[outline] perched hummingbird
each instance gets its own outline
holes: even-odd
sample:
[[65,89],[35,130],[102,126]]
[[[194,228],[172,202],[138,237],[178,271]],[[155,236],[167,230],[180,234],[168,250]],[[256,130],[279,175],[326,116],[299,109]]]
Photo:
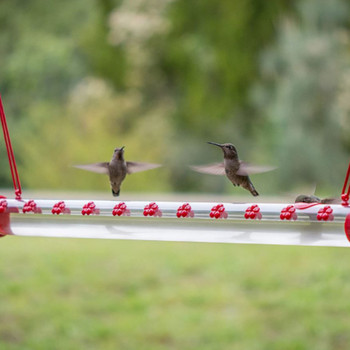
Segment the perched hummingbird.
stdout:
[[110,162],[104,162],[82,165],[75,165],[75,167],[81,169],[103,174],[107,174],[109,177],[111,187],[113,196],[119,196],[120,190],[121,185],[127,174],[130,174],[155,168],[162,166],[157,164],[134,162],[124,161],[124,146],[120,148],[115,148],[112,158]]
[[191,166],[192,169],[198,172],[217,175],[226,175],[231,182],[235,186],[241,186],[245,189],[249,191],[254,197],[259,195],[252,183],[248,175],[251,174],[264,172],[269,171],[274,169],[274,167],[268,167],[256,166],[243,162],[239,159],[237,151],[234,145],[230,143],[220,144],[212,142],[207,143],[217,146],[221,148],[224,154],[224,163],[218,163],[201,166]]
[[295,203],[301,202],[306,203],[318,203],[323,204],[340,203],[340,199],[333,198],[329,198],[321,199],[318,197],[314,195],[305,195],[301,194],[303,195],[298,195],[296,199],[295,198]]

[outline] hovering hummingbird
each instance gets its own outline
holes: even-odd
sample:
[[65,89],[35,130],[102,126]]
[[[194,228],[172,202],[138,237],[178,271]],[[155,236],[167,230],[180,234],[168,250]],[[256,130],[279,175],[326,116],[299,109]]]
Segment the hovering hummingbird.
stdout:
[[301,202],[306,203],[318,203],[323,204],[340,203],[340,200],[335,198],[327,198],[321,199],[318,197],[314,195],[305,195],[301,194],[300,196],[299,194],[295,200],[295,203]]
[[256,166],[243,162],[239,159],[237,151],[234,145],[230,143],[226,143],[222,144],[211,142],[206,142],[208,143],[217,146],[221,148],[224,154],[224,162],[220,163],[211,164],[202,166],[191,166],[192,169],[198,172],[217,175],[226,175],[231,182],[235,186],[241,186],[245,189],[249,191],[253,196],[258,196],[259,194],[256,190],[251,181],[248,175],[251,174],[264,172],[269,171],[275,169],[274,167],[268,167]]
[[109,177],[111,187],[113,196],[119,196],[120,190],[121,185],[127,174],[130,174],[155,168],[162,166],[158,164],[124,161],[124,150],[125,146],[120,148],[115,148],[112,158],[110,162],[104,162],[82,165],[74,165],[74,167],[94,172],[103,174],[107,174]]

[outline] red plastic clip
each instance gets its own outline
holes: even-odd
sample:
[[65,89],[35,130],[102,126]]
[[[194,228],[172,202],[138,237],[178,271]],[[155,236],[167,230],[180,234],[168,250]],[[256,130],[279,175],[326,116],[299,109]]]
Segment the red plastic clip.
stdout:
[[129,210],[124,202],[121,202],[116,205],[115,205],[113,210],[112,212],[113,216],[119,215],[118,216],[124,215],[129,216],[130,216],[130,210]]
[[347,238],[350,243],[350,213],[348,214],[347,215],[345,219],[344,226],[344,230]]
[[8,204],[6,200],[7,199],[4,199],[0,201],[0,213],[4,213],[6,211]]
[[317,220],[322,221],[320,220],[327,221],[333,221],[334,217],[332,213],[333,213],[333,209],[329,206],[324,206],[324,207],[319,209],[317,216]]
[[158,205],[154,202],[152,202],[144,207],[143,215],[146,216],[155,216],[161,217],[162,215],[162,214],[161,210],[160,210]]
[[51,214],[56,214],[58,215],[62,213],[64,214],[68,214],[70,213],[70,209],[67,208],[63,200],[59,202],[55,203],[51,211],[53,213]]
[[244,216],[247,219],[259,219],[259,221],[262,217],[262,214],[261,214],[259,206],[257,204],[253,204],[255,205],[252,205],[247,208],[245,213]]
[[224,218],[222,219],[227,219],[228,215],[228,214],[225,210],[225,208],[223,204],[219,204],[214,206],[213,206],[209,215],[212,218],[219,219]]
[[11,235],[12,233],[10,226],[10,212],[18,212],[18,209],[14,210],[8,210],[8,204],[4,196],[0,195],[0,200],[1,198],[0,205],[0,238],[1,238],[7,235]]
[[37,205],[34,200],[29,200],[29,201],[25,203],[22,209],[23,213],[30,212],[36,213],[40,213],[42,212],[41,210]]
[[280,216],[281,221],[282,220],[286,219],[287,220],[292,220],[290,219],[297,220],[296,207],[295,209],[294,205],[290,205],[282,209]]
[[176,215],[178,218],[183,217],[194,217],[194,212],[192,210],[191,205],[190,207],[189,203],[185,203],[178,207]]
[[82,211],[81,210],[82,215],[89,215],[93,214],[98,215],[100,212],[98,208],[96,208],[96,206],[94,202],[88,202],[88,203],[84,205]]

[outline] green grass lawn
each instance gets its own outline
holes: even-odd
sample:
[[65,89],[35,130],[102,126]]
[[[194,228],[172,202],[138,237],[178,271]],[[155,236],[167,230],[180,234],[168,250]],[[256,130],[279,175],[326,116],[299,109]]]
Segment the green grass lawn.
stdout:
[[0,240],[0,349],[211,349],[350,349],[350,250],[342,248],[288,247],[278,246],[148,242],[130,241],[7,237]]

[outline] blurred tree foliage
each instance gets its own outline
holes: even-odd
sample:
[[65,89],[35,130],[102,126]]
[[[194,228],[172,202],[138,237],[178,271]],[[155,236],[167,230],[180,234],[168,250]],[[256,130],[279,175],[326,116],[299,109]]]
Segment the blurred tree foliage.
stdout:
[[170,9],[171,25],[166,41],[162,42],[159,62],[170,87],[177,98],[176,123],[179,128],[186,126],[185,131],[191,136],[196,135],[203,137],[218,137],[215,126],[220,122],[224,123],[228,121],[237,120],[238,125],[243,128],[240,132],[246,133],[251,128],[253,115],[244,114],[249,107],[247,103],[247,91],[251,83],[255,81],[258,73],[258,53],[273,37],[276,31],[275,25],[279,17],[288,7],[291,2],[275,0],[269,1],[260,0],[228,1],[192,1],[180,0]]
[[[90,174],[71,168],[72,164],[108,160],[116,146],[126,145],[126,158],[164,163],[166,168],[134,175],[127,180],[122,190],[191,190],[222,191],[231,187],[224,179],[192,173],[185,165],[215,161],[221,158],[219,151],[204,143],[209,140],[235,143],[243,159],[277,164],[283,170],[268,178],[273,179],[266,190],[275,191],[282,182],[296,178],[319,181],[319,174],[335,166],[336,172],[343,171],[344,148],[350,146],[347,135],[350,126],[348,96],[350,84],[346,45],[349,13],[345,0],[299,1],[275,0],[209,1],[165,0],[80,0],[73,1],[5,0],[0,3],[0,88],[24,185],[31,188],[108,190],[108,182],[100,175]],[[4,150],[0,150],[0,186],[9,186],[11,182]],[[327,135],[333,158],[327,163],[321,150]],[[339,181],[336,177],[326,175],[325,181]],[[305,173],[301,170],[308,165],[313,169]],[[306,137],[306,130],[310,130],[310,137]],[[300,140],[308,140],[304,147]]]
[[[86,1],[84,7],[81,3],[64,0],[59,2],[32,0],[24,2],[19,0],[6,0],[0,2],[0,91],[2,95],[5,111],[8,117],[8,122],[13,141],[17,159],[21,170],[22,180],[26,186],[28,179],[34,175],[38,180],[36,186],[46,185],[46,181],[40,177],[40,169],[25,168],[24,160],[30,162],[31,158],[28,153],[32,153],[34,157],[41,158],[44,165],[47,160],[39,153],[44,150],[51,151],[43,141],[47,131],[41,121],[52,121],[57,112],[62,110],[62,106],[69,92],[87,73],[83,58],[76,45],[77,36],[81,28],[80,16],[87,17],[92,8],[92,1]],[[10,185],[9,171],[3,147],[1,151],[0,175],[1,187]],[[25,133],[30,136],[25,140]]]
[[132,0],[123,2],[109,16],[111,29],[110,38],[115,47],[123,48],[128,62],[125,85],[127,89],[138,89],[143,99],[143,106],[151,111],[153,108],[162,109],[168,105],[168,111],[164,111],[164,118],[171,118],[173,132],[167,150],[167,165],[171,168],[170,181],[173,188],[179,190],[191,190],[210,189],[223,190],[226,183],[222,180],[191,173],[186,164],[208,162],[208,152],[213,160],[222,156],[203,143],[211,139],[220,142],[235,142],[243,148],[248,148],[251,141],[251,131],[256,117],[248,103],[247,97],[250,84],[255,81],[258,71],[258,53],[275,35],[277,18],[291,7],[289,1],[272,0],[267,2],[262,0],[226,1],[168,1],[158,0],[146,1]]
[[252,95],[257,107],[261,112],[261,127],[265,126],[265,136],[270,134],[269,141],[270,153],[276,159],[280,169],[279,183],[282,188],[285,184],[298,185],[306,182],[315,184],[319,187],[335,191],[341,188],[349,158],[345,151],[349,146],[349,102],[350,94],[349,77],[350,69],[349,4],[340,0],[327,0],[313,1],[298,2],[298,19],[284,18],[281,22],[276,42],[262,54],[261,64],[262,78],[258,86],[253,90]]

